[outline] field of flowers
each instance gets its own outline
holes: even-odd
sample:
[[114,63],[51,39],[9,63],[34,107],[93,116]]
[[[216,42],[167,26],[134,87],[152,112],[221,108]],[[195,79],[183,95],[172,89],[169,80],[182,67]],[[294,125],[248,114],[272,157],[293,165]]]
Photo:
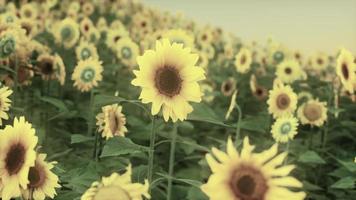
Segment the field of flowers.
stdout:
[[209,200],[300,200],[304,199],[323,200],[333,199],[348,200],[355,199],[356,163],[356,53],[341,48],[331,55],[320,52],[310,55],[287,47],[277,41],[270,39],[263,43],[247,43],[217,27],[197,23],[178,14],[174,14],[151,8],[137,1],[125,0],[77,0],[0,1],[0,200],[35,200],[53,199],[60,200]]

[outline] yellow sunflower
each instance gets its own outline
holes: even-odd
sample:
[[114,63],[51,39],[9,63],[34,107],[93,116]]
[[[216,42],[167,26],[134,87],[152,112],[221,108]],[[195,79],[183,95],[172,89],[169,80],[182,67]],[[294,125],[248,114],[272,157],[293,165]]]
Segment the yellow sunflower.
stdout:
[[99,58],[98,53],[96,47],[93,43],[88,42],[85,40],[81,40],[80,44],[76,48],[76,55],[78,60],[85,60],[89,58],[97,59]]
[[47,155],[45,154],[38,154],[34,166],[30,168],[28,176],[29,182],[27,190],[23,190],[23,195],[26,199],[30,199],[31,193],[34,200],[45,200],[46,196],[50,197],[52,200],[56,194],[55,188],[60,188],[59,181],[59,180],[56,174],[54,174],[51,170],[53,169],[55,162],[47,163],[45,159]]
[[268,95],[268,90],[264,87],[258,84],[257,81],[256,77],[253,73],[253,75],[251,75],[249,84],[250,86],[251,91],[254,96],[259,100],[261,100],[261,101],[266,99]]
[[63,44],[64,47],[68,49],[73,47],[77,42],[80,36],[79,26],[73,19],[69,18],[62,20],[58,25],[54,26],[54,35],[58,43]]
[[20,25],[22,29],[24,29],[26,33],[25,32],[26,36],[27,36],[31,38],[37,34],[37,25],[33,20],[24,18],[25,19],[20,19],[19,24]]
[[149,185],[146,179],[145,184],[137,183],[132,183],[131,177],[132,173],[131,165],[129,165],[126,170],[126,173],[122,174],[114,173],[108,177],[103,177],[101,182],[94,182],[90,188],[82,195],[81,200],[106,200],[113,199],[114,196],[116,199],[125,200],[143,200],[142,196],[150,200],[150,196],[148,192]]
[[199,44],[208,44],[212,42],[214,37],[213,38],[213,34],[210,28],[208,27],[203,28],[201,31],[198,32],[196,38],[197,36],[197,40]]
[[318,126],[322,126],[327,119],[327,111],[326,102],[321,102],[317,99],[315,100],[310,100],[303,104],[299,107],[297,113],[298,117],[300,120],[301,124],[308,124]]
[[42,54],[37,58],[37,62],[36,66],[43,80],[51,80],[56,78],[57,66],[56,64],[55,66],[55,57],[51,55],[47,54]]
[[328,67],[329,61],[328,56],[326,54],[322,53],[318,52],[320,53],[316,53],[311,59],[311,67],[314,71],[319,72],[323,71],[324,70]]
[[247,73],[250,69],[250,68],[252,61],[252,55],[250,50],[246,48],[241,48],[239,52],[235,57],[235,64],[236,70],[240,73]]
[[213,59],[215,55],[215,51],[214,47],[210,44],[202,44],[200,50],[200,51],[205,53],[208,58],[209,59]]
[[343,87],[351,93],[353,93],[354,89],[354,85],[356,78],[356,73],[355,75],[356,67],[356,63],[354,63],[354,59],[355,59],[351,52],[347,51],[346,49],[342,49],[337,59],[336,72],[343,85]]
[[286,143],[293,139],[294,137],[298,132],[297,133],[298,124],[298,120],[294,117],[281,117],[276,120],[272,126],[272,131],[271,129],[272,136],[275,140],[276,142],[285,143]]
[[[272,200],[276,199],[280,200],[284,199],[303,200],[306,196],[305,192],[299,191],[303,184],[295,178],[289,175],[290,173],[295,167],[294,165],[283,165],[283,162],[287,155],[286,152],[278,154],[278,144],[274,144],[271,148],[260,153],[252,153],[255,147],[250,145],[248,137],[246,137],[243,142],[243,147],[240,153],[236,151],[236,150],[230,137],[227,142],[227,153],[224,152],[215,148],[212,149],[212,154],[207,154],[206,159],[212,172],[207,183],[201,186],[202,191],[208,196],[210,200],[216,200],[259,199]],[[295,191],[289,189],[294,187]]]
[[96,28],[101,32],[106,32],[108,29],[108,25],[106,19],[104,17],[100,17],[97,22],[96,24]]
[[55,66],[56,72],[56,77],[61,85],[64,85],[66,76],[65,66],[63,61],[61,57],[57,54],[56,54],[54,58],[54,64],[56,67]]
[[7,120],[9,117],[7,113],[8,110],[9,112],[11,101],[8,97],[14,92],[12,90],[5,86],[5,87],[0,88],[0,126],[2,126],[2,119],[3,119]]
[[6,12],[0,15],[0,22],[5,24],[6,23],[15,23],[19,20],[15,13],[13,12],[8,12],[10,11]]
[[236,80],[234,78],[230,77],[221,84],[221,91],[224,96],[231,96],[236,89]]
[[103,71],[102,62],[96,59],[91,58],[87,58],[89,59],[79,61],[79,62],[75,68],[73,73],[72,75],[72,79],[74,82],[74,86],[82,92],[86,92],[92,89],[93,87],[98,85],[98,82],[102,80],[102,74],[101,74]]
[[95,9],[94,5],[90,2],[85,2],[82,6],[82,11],[84,15],[88,16],[92,15]]
[[15,118],[13,126],[8,125],[4,129],[0,131],[0,173],[3,184],[2,197],[3,200],[10,200],[10,198],[18,197],[22,194],[20,189],[27,189],[29,183],[28,176],[29,171],[30,167],[34,166],[36,157],[36,153],[34,149],[39,139],[35,135],[35,131],[30,123],[26,122],[24,117],[20,117],[19,119]]
[[209,103],[213,101],[215,97],[213,93],[214,91],[213,87],[209,84],[207,83],[203,83],[202,85],[201,83],[201,88],[204,95],[203,94],[203,99],[204,101]]
[[273,114],[273,117],[276,118],[286,116],[291,116],[294,112],[296,110],[297,104],[297,95],[294,93],[292,88],[288,85],[284,85],[284,84],[277,81],[276,80],[272,90],[269,91],[269,99],[267,100],[268,108],[269,113]]
[[38,12],[35,5],[32,3],[29,3],[22,5],[20,9],[20,14],[21,18],[24,18],[32,20],[36,20],[38,15]]
[[163,33],[162,37],[165,38],[170,39],[168,40],[172,43],[179,43],[183,44],[184,47],[187,47],[194,48],[194,38],[188,33],[184,30],[180,29],[172,29]]
[[293,60],[290,60],[286,59],[279,64],[277,65],[276,74],[277,78],[283,82],[286,83],[292,83],[297,80],[301,80],[305,75],[304,76],[305,73],[300,66],[300,65],[297,61]]
[[125,37],[117,41],[116,46],[117,57],[119,58],[122,63],[129,67],[132,67],[136,65],[136,59],[139,54],[139,49],[138,45],[134,42],[128,37]]
[[147,50],[143,56],[138,56],[137,61],[139,66],[139,70],[134,70],[136,77],[132,82],[133,85],[142,87],[140,98],[143,103],[152,103],[152,115],[157,115],[162,106],[164,121],[168,121],[170,117],[174,122],[178,120],[182,120],[186,119],[188,114],[194,110],[188,101],[200,102],[202,95],[198,81],[205,79],[204,70],[196,65],[198,59],[198,55],[191,53],[189,48],[184,48],[182,44],[175,43],[171,44],[168,39],[164,39],[161,41],[157,41],[155,50]]
[[80,30],[83,35],[86,36],[88,35],[92,28],[94,28],[94,24],[93,23],[90,19],[86,17],[87,18],[82,19],[80,22]]
[[120,40],[122,38],[130,36],[126,29],[122,28],[123,29],[112,29],[108,30],[107,35],[106,41],[106,45],[113,50],[117,49],[116,48],[116,42]]
[[126,118],[124,114],[122,112],[122,107],[117,104],[112,104],[114,105],[110,105],[102,107],[102,112],[100,113],[96,116],[97,121],[96,125],[100,128],[97,130],[102,133],[102,137],[108,139],[115,136],[125,136],[125,134],[128,130],[125,126],[126,122]]

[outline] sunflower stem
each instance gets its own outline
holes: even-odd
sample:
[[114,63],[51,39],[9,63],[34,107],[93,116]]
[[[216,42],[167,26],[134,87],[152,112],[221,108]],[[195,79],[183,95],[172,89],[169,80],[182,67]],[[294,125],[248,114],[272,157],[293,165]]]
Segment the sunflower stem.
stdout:
[[14,54],[15,58],[15,64],[14,79],[14,88],[13,93],[14,91],[13,98],[13,107],[16,107],[17,100],[18,88],[18,58],[16,53]]
[[89,109],[88,124],[88,128],[87,130],[88,136],[92,136],[92,131],[93,115],[94,110],[93,108],[94,104],[93,106],[94,101],[93,103],[94,99],[94,91],[93,88],[90,92],[90,98],[89,107],[90,111]]
[[99,135],[97,132],[95,135],[94,149],[93,152],[93,159],[96,161],[98,161],[97,146]]
[[283,165],[286,165],[287,163],[289,151],[290,145],[290,141],[288,141],[286,145],[285,151],[287,154],[287,155],[283,162]]
[[177,123],[174,123],[173,125],[173,129],[171,137],[172,137],[171,140],[170,157],[169,158],[169,170],[168,174],[169,174],[168,180],[167,191],[167,200],[171,200],[172,193],[173,175],[174,172],[175,156],[176,143],[177,137]]
[[236,102],[236,106],[235,104],[237,111],[238,109],[238,119],[236,127],[235,138],[235,146],[239,146],[238,145],[240,138],[240,131],[241,127],[239,126],[241,126],[242,112],[240,107]]
[[[150,142],[148,160],[148,182],[151,183],[152,181],[153,173],[154,155],[155,139],[156,135],[155,128],[155,116],[152,116],[152,124],[150,136]],[[149,189],[149,193],[151,190],[151,186]]]

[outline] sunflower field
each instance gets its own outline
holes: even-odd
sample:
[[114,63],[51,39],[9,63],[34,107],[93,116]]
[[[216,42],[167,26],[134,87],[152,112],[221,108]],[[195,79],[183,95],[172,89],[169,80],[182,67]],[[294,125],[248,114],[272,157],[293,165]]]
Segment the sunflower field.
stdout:
[[144,200],[303,200],[350,200],[356,197],[356,53],[342,47],[331,55],[320,52],[310,56],[270,39],[263,43],[245,42],[234,35],[211,25],[199,24],[185,17],[149,7],[136,0],[40,0],[36,1],[24,0],[10,1],[0,0],[0,200]]

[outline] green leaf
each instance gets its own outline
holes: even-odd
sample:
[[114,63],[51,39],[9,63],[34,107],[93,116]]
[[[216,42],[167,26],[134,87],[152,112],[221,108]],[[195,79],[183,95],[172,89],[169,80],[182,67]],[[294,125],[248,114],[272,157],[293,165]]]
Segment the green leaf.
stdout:
[[63,101],[60,100],[52,97],[48,97],[44,96],[39,98],[41,99],[40,100],[48,103],[54,106],[60,110],[60,111],[64,112],[68,112],[69,110]]
[[185,183],[192,186],[199,188],[200,188],[200,187],[202,184],[200,181],[188,179],[174,179],[174,180]]
[[99,94],[100,95],[95,95],[94,98],[94,103],[97,108],[99,108],[103,106],[112,104],[119,103],[125,100],[125,99],[120,97],[107,95],[103,95]]
[[352,177],[347,177],[343,178],[338,181],[332,185],[331,184],[331,188],[340,189],[353,189],[355,187],[355,183],[356,179]]
[[103,151],[101,157],[119,156],[122,155],[130,154],[148,151],[148,148],[144,146],[139,145],[132,142],[129,138],[121,137],[115,137],[107,141],[106,145],[104,146]]
[[71,144],[81,143],[94,140],[94,139],[95,138],[86,136],[79,134],[74,134],[72,135],[71,136]]
[[188,120],[205,122],[213,124],[232,128],[232,126],[226,124],[221,121],[222,117],[221,116],[221,120],[212,109],[203,103],[198,103],[200,104],[193,104],[193,109],[194,109],[192,113],[188,115]]
[[307,181],[303,181],[303,186],[306,190],[311,191],[319,191],[323,190],[322,188],[318,186]]
[[319,154],[314,151],[306,151],[306,152],[301,155],[300,154],[299,161],[301,162],[308,163],[319,164],[323,164],[327,163],[319,156]]
[[243,119],[242,120],[240,125],[241,129],[252,131],[260,132],[261,133],[265,133],[267,128],[269,127],[269,117],[264,115],[260,115],[262,116],[250,116]]

